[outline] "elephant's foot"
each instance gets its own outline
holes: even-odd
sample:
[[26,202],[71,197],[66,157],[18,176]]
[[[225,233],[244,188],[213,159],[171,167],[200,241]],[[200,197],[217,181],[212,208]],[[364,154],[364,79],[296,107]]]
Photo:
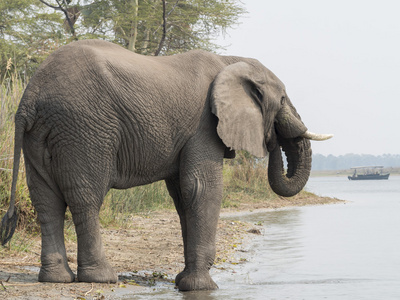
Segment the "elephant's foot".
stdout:
[[65,283],[70,283],[75,281],[75,276],[67,264],[59,263],[61,264],[53,265],[45,265],[47,266],[42,265],[42,266],[39,273],[38,281],[41,282]]
[[116,273],[110,265],[106,262],[105,262],[100,265],[85,267],[78,267],[78,281],[83,282],[88,282],[109,283],[115,283],[118,281],[118,277]]
[[197,271],[198,272],[191,272],[187,270],[182,271],[184,272],[179,273],[176,277],[175,281],[176,285],[180,291],[206,290],[212,290],[219,289],[217,285],[212,279],[208,271],[201,272]]

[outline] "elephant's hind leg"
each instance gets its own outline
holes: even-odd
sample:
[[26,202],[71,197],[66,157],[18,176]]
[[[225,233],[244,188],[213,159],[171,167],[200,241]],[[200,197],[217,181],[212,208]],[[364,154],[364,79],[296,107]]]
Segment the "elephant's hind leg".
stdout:
[[28,158],[25,157],[28,180],[28,184],[30,192],[31,200],[37,212],[41,228],[42,245],[41,256],[41,261],[42,265],[39,274],[39,282],[74,282],[75,276],[68,265],[64,240],[64,223],[66,204],[59,193],[52,190],[30,163]]
[[64,194],[72,214],[78,240],[78,281],[85,282],[115,283],[118,279],[117,275],[106,259],[100,233],[99,212],[102,201],[102,196],[99,196],[95,189],[89,188],[82,188],[77,187],[70,189]]

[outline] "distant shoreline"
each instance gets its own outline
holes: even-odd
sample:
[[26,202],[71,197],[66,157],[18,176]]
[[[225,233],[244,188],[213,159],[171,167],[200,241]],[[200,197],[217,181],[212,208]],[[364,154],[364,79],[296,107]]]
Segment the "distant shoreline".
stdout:
[[[337,177],[346,177],[353,174],[353,171],[349,168],[350,169],[336,170],[312,170],[311,173],[311,177],[325,177],[323,176],[330,177],[334,176]],[[400,175],[400,167],[384,167],[384,170],[388,171],[391,175],[392,176]]]

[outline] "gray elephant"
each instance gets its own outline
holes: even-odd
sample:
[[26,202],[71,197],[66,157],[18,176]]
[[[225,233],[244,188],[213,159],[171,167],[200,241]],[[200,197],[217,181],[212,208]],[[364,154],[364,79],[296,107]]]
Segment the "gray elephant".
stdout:
[[[224,157],[233,158],[235,150],[245,149],[255,156],[264,157],[269,151],[269,181],[272,188],[278,195],[291,196],[299,192],[307,182],[311,166],[310,139],[323,139],[328,137],[308,132],[288,97],[283,83],[257,60],[231,56],[222,56],[202,51],[193,51],[183,54],[165,57],[151,57],[138,55],[113,44],[97,40],[87,40],[72,43],[57,50],[41,65],[25,90],[15,117],[15,139],[14,168],[10,207],[2,222],[1,234],[3,244],[11,238],[16,220],[14,204],[16,181],[22,147],[24,155],[28,185],[32,202],[37,212],[41,227],[42,238],[41,267],[38,280],[44,282],[71,282],[76,279],[67,262],[63,233],[64,217],[67,205],[71,211],[78,239],[78,261],[77,280],[85,282],[117,282],[117,276],[105,257],[100,234],[99,211],[105,195],[111,188],[122,189],[164,180],[179,214],[184,245],[185,268],[176,278],[176,284],[180,290],[200,290],[218,288],[208,273],[215,256],[215,237],[223,190],[222,171]],[[287,174],[283,170],[281,148],[285,151],[288,162]]]

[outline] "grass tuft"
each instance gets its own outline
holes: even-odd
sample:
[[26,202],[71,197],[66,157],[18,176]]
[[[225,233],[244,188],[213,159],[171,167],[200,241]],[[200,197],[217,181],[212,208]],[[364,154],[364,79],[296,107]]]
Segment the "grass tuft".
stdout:
[[164,182],[160,181],[152,184],[132,188],[125,190],[110,190],[105,199],[100,214],[101,222],[103,226],[115,225],[119,226],[123,226],[126,220],[132,217],[132,214],[145,213],[157,210],[167,209],[171,209],[174,207],[172,198],[170,197]]
[[237,155],[235,160],[226,160],[224,166],[224,194],[222,204],[223,208],[230,207],[237,207],[241,202],[252,203],[267,201],[270,199],[275,199],[278,197],[271,189],[268,183],[267,159],[258,159],[252,156],[247,151],[237,151]]

